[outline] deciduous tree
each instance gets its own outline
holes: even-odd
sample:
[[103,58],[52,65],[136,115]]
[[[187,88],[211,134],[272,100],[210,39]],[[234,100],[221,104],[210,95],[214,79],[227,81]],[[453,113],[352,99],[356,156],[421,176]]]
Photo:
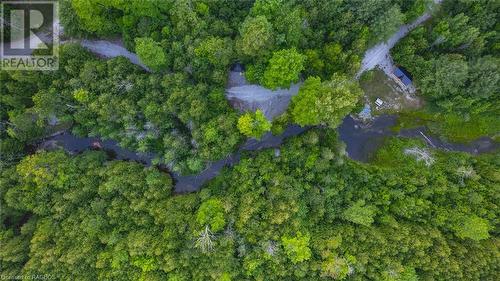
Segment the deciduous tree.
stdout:
[[255,113],[248,112],[241,116],[238,120],[238,128],[241,133],[249,137],[253,137],[259,139],[267,132],[271,129],[271,123],[267,119],[261,110],[257,109]]
[[323,124],[333,128],[337,127],[345,116],[353,109],[361,95],[362,91],[357,83],[344,76],[338,75],[334,75],[330,81],[321,82],[321,79],[317,77],[309,77],[301,87],[298,94],[292,98],[291,114],[294,122],[302,126]]
[[142,62],[147,66],[154,70],[158,71],[165,67],[167,62],[167,58],[163,49],[160,44],[156,42],[151,38],[135,38],[136,48],[136,52]]
[[296,49],[292,48],[293,49],[287,49],[274,52],[262,77],[262,85],[270,89],[283,88],[289,88],[291,84],[298,82],[300,73],[304,68],[305,56],[299,53]]

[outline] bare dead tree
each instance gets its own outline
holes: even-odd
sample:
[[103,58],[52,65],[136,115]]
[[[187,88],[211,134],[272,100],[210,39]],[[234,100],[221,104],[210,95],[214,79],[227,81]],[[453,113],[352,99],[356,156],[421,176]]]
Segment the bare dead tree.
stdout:
[[460,184],[463,185],[465,184],[465,179],[470,178],[472,178],[476,176],[476,173],[472,166],[460,166],[456,171],[457,174],[460,178]]
[[206,225],[205,229],[201,231],[198,238],[195,243],[195,247],[200,249],[203,253],[207,253],[212,251],[213,250],[215,237],[211,231],[208,225]]
[[415,156],[416,160],[419,161],[424,161],[426,166],[428,166],[432,165],[435,161],[431,154],[427,149],[423,148],[415,147],[411,147],[413,148],[406,148],[404,151],[405,154]]

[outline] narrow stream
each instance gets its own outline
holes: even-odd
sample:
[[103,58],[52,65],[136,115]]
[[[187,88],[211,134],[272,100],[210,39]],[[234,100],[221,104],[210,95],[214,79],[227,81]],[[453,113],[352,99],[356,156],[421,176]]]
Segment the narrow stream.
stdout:
[[[445,142],[436,137],[429,135],[425,127],[401,130],[398,134],[389,129],[396,124],[397,115],[382,115],[377,117],[368,125],[349,116],[345,118],[338,130],[340,139],[346,144],[346,149],[349,157],[357,161],[367,162],[370,158],[382,144],[384,139],[389,136],[396,136],[421,139],[427,143],[429,147],[451,151],[461,151],[476,154],[490,152],[500,148],[500,144],[495,142],[491,138],[484,137],[467,144],[457,144]],[[278,137],[268,133],[260,140],[250,139],[235,152],[224,159],[212,163],[203,171],[195,175],[182,176],[175,173],[171,173],[175,183],[175,193],[183,193],[197,191],[209,180],[217,176],[224,167],[236,165],[240,160],[243,151],[255,151],[267,148],[279,148],[285,139],[298,135],[310,128],[291,125]],[[97,138],[77,137],[68,132],[45,139],[39,146],[40,149],[47,149],[57,144],[70,153],[79,153],[91,148],[95,142],[99,142],[102,149],[111,154],[111,158],[119,160],[132,160],[149,166],[155,155],[151,153],[137,153],[120,147],[115,141],[109,140],[102,141]]]
[[500,144],[487,137],[482,137],[466,144],[460,143],[452,143],[441,140],[439,137],[431,135],[427,128],[423,126],[409,129],[403,129],[398,132],[394,132],[391,128],[397,123],[398,115],[382,115],[377,117],[368,125],[356,120],[349,116],[344,119],[342,124],[338,128],[340,138],[346,145],[348,156],[352,159],[363,162],[367,162],[382,144],[385,138],[391,136],[420,139],[426,143],[428,147],[448,151],[455,151],[466,152],[474,155],[491,152],[500,148]]

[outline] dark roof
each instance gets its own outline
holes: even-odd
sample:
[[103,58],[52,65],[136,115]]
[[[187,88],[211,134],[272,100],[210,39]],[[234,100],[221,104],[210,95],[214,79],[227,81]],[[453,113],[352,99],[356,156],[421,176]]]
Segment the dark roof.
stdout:
[[403,84],[407,86],[411,84],[411,79],[408,73],[402,69],[398,67],[396,67],[394,71],[394,75],[400,79]]

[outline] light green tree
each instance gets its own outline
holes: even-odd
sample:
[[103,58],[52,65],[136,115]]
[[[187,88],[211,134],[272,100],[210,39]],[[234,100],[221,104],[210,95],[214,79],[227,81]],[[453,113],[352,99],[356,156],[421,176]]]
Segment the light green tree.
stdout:
[[291,114],[294,122],[302,126],[323,124],[335,129],[341,122],[344,117],[353,109],[362,93],[358,84],[345,76],[334,75],[330,81],[321,82],[320,77],[309,77],[301,87],[298,94],[292,98]]
[[86,30],[93,32],[99,35],[108,35],[116,30],[116,26],[112,20],[106,18],[106,7],[97,1],[95,0],[72,0],[71,3],[73,9],[82,24]]
[[468,238],[477,241],[489,238],[489,232],[490,226],[488,221],[475,215],[465,217],[461,218],[457,226],[455,226],[455,232],[457,236],[463,239]]
[[373,217],[375,216],[376,208],[372,206],[366,206],[364,200],[359,200],[343,212],[343,218],[354,223],[366,226],[370,226],[374,221]]
[[266,87],[271,89],[275,89],[279,87],[284,88],[289,88],[291,83],[298,82],[300,73],[304,68],[305,56],[301,54],[294,48],[290,49],[285,49],[274,52],[263,75],[261,83]]
[[213,198],[206,201],[201,204],[196,215],[196,219],[199,224],[204,225],[209,225],[211,230],[215,232],[223,229],[226,223],[224,216],[224,208],[222,203],[219,199]]
[[267,120],[265,116],[262,111],[258,109],[255,113],[248,112],[241,116],[238,120],[238,125],[237,123],[238,128],[242,134],[249,137],[253,137],[259,139],[267,132],[271,129],[271,122]]
[[299,231],[295,237],[287,236],[283,236],[281,240],[282,240],[282,244],[284,248],[287,255],[293,263],[301,262],[307,260],[311,258],[312,253],[309,247],[310,236],[307,234],[304,235]]
[[167,58],[164,51],[158,42],[156,42],[151,38],[146,37],[144,38],[136,38],[135,40],[136,46],[135,50],[141,61],[143,63],[150,68],[156,71],[160,70],[161,68],[166,66]]

